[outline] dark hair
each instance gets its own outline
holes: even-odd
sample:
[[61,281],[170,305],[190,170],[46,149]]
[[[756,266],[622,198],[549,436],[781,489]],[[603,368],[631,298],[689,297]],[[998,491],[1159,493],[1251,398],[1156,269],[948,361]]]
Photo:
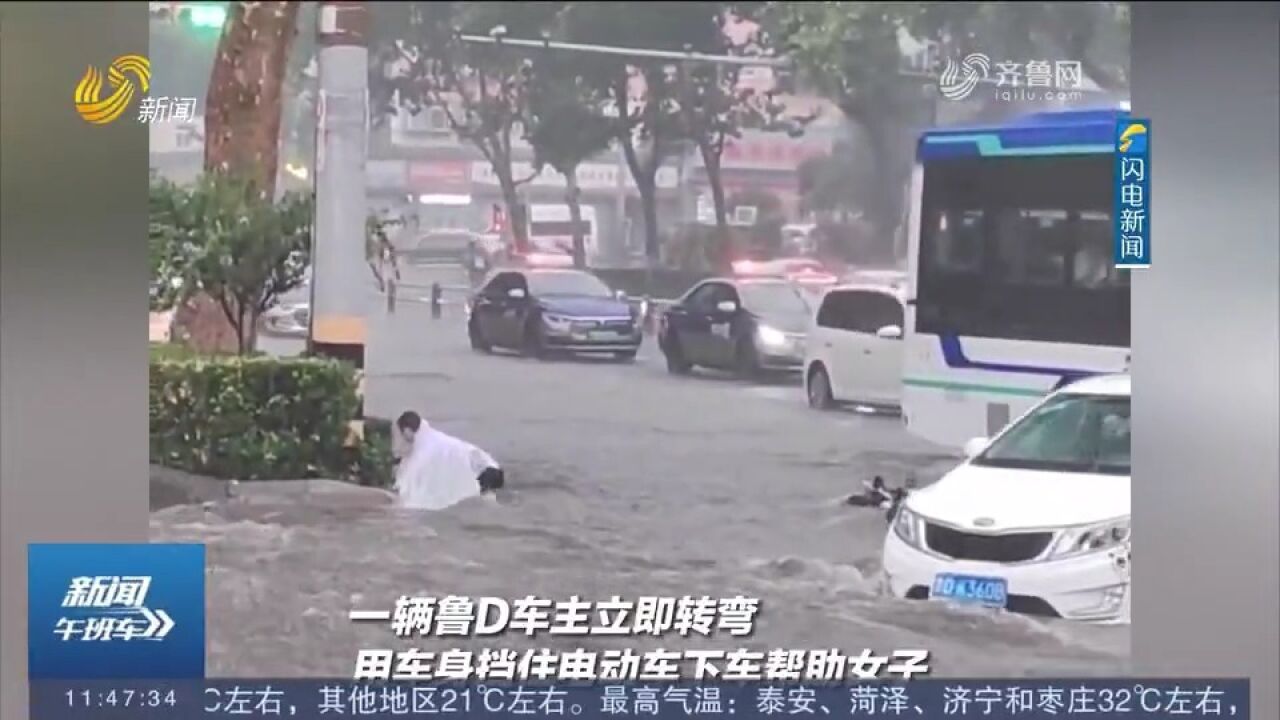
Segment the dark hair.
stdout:
[[422,421],[418,413],[411,411],[406,411],[397,419],[396,424],[397,428],[403,431],[406,430],[416,431],[420,428]]

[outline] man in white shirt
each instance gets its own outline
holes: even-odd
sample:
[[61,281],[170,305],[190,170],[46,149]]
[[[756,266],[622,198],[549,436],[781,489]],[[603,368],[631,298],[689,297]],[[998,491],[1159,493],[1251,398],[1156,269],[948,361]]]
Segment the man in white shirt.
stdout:
[[476,446],[431,427],[415,412],[409,411],[402,414],[396,423],[396,428],[409,450],[397,469],[396,486],[402,506],[415,509],[436,510],[445,509],[471,497],[482,495],[490,496],[505,484],[504,474],[497,462],[487,453]]

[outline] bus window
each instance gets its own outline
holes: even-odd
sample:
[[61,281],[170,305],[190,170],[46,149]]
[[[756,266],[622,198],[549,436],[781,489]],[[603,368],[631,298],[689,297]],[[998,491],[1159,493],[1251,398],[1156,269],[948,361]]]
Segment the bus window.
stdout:
[[931,162],[925,168],[916,299],[916,330],[922,333],[1121,347],[1129,345],[1129,303],[1127,274],[1118,273],[1111,262],[1112,156],[1103,154],[1092,156],[954,159]]
[[983,263],[983,211],[979,209],[961,209],[959,210],[942,210],[935,216],[936,239],[932,266],[939,272],[964,274],[981,274]]

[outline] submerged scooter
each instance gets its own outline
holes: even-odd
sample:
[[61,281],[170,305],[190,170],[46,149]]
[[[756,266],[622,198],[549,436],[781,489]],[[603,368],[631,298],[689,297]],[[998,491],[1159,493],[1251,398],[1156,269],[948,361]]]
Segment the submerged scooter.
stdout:
[[845,501],[850,505],[857,507],[872,507],[886,510],[886,522],[891,524],[896,516],[899,509],[909,493],[914,489],[916,484],[913,476],[908,478],[904,487],[889,489],[881,476],[875,476],[870,483],[864,482],[865,493],[852,495]]

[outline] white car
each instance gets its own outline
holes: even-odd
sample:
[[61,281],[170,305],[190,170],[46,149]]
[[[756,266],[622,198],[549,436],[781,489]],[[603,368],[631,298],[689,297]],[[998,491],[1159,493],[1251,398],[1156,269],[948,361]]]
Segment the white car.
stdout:
[[805,365],[805,387],[809,405],[816,409],[829,409],[842,403],[853,402],[876,406],[900,406],[903,357],[903,331],[905,300],[901,286],[868,283],[839,285],[824,293],[809,329]]
[[1130,376],[1112,375],[1080,380],[1048,396],[989,442],[979,437],[966,445],[967,460],[933,485],[909,494],[892,520],[883,551],[884,578],[888,591],[896,597],[981,605],[1027,614],[1097,622],[1129,623],[1130,615]]

